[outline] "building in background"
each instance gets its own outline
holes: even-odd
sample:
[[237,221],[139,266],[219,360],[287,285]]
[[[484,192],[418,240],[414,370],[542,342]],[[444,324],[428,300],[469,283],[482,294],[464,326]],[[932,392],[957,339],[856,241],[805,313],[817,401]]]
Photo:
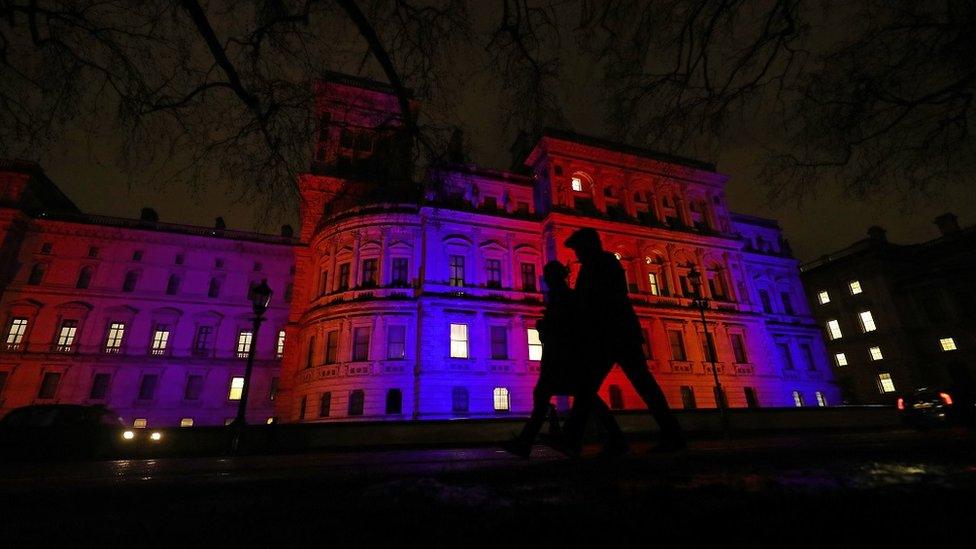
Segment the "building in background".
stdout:
[[222,425],[235,415],[248,350],[253,344],[249,287],[266,278],[275,292],[259,337],[248,419],[260,423],[273,416],[293,265],[294,238],[159,222],[153,210],[146,209],[138,220],[84,214],[33,164],[18,162],[0,164],[0,319],[3,329],[0,351],[0,415],[18,406],[39,403],[103,404],[119,412],[128,424],[137,426]]
[[835,376],[843,391],[845,401],[853,403],[892,403],[898,395],[922,387],[970,389],[976,377],[976,290],[973,284],[973,270],[976,265],[976,227],[960,228],[956,216],[948,212],[934,220],[941,234],[938,238],[919,244],[901,245],[888,242],[884,230],[878,226],[869,229],[868,238],[802,266],[802,277],[815,317],[824,331]]
[[[542,265],[555,258],[576,267],[574,256],[562,243],[576,228],[593,227],[626,268],[632,299],[646,335],[648,362],[673,408],[715,407],[711,369],[713,360],[732,406],[821,406],[839,402],[818,325],[814,323],[800,283],[799,270],[774,221],[730,213],[723,190],[727,179],[709,164],[562,132],[548,131],[521,159],[522,173],[489,170],[469,165],[452,165],[430,171],[422,190],[388,168],[401,166],[404,134],[397,101],[389,87],[337,75],[319,86],[317,151],[310,172],[300,177],[302,246],[296,248],[295,293],[288,326],[279,413],[285,421],[312,421],[488,417],[528,412],[542,352],[535,326],[543,304]],[[690,269],[703,273],[705,295],[712,303],[707,322],[717,355],[709,358],[698,311],[691,307]],[[643,403],[617,369],[601,390],[613,409],[642,409]]]

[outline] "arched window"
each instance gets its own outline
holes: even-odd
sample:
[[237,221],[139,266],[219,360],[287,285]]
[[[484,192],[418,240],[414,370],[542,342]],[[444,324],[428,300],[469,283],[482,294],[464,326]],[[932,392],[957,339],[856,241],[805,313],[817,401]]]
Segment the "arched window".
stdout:
[[510,394],[508,389],[503,387],[496,387],[493,391],[493,404],[495,412],[507,412],[510,408]]
[[359,416],[363,415],[364,409],[364,390],[352,390],[350,394],[348,406],[348,416]]
[[175,295],[178,293],[180,282],[180,277],[174,274],[171,274],[167,282],[166,291],[166,295]]
[[402,393],[400,389],[391,389],[387,392],[386,401],[386,414],[402,414]]
[[124,282],[122,287],[122,291],[127,292],[134,292],[138,278],[138,271],[130,271],[126,273]]
[[29,275],[28,279],[27,284],[32,285],[39,285],[43,280],[45,273],[46,269],[46,265],[43,263],[35,263],[32,268]]
[[76,289],[85,289],[89,288],[90,284],[93,274],[94,269],[90,266],[85,266],[80,270],[78,278],[76,284]]
[[208,297],[212,298],[216,298],[219,296],[220,288],[220,281],[216,278],[211,278],[208,289]]

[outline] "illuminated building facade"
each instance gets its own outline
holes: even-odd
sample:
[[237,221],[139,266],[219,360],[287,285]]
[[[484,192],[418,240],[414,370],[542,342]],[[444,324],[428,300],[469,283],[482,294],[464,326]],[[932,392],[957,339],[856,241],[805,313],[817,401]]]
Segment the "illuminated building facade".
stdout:
[[[797,266],[776,222],[729,212],[723,190],[727,179],[711,165],[561,132],[547,131],[524,158],[524,173],[500,172],[461,164],[431,171],[420,194],[411,197],[411,185],[398,186],[387,169],[395,165],[402,132],[396,101],[389,88],[344,77],[324,82],[319,89],[317,145],[312,170],[300,178],[302,245],[296,248],[295,290],[289,319],[278,412],[284,421],[312,421],[488,417],[529,411],[541,350],[534,327],[543,307],[542,266],[553,258],[573,265],[575,258],[561,243],[578,227],[591,227],[600,232],[605,248],[617,254],[627,273],[632,299],[647,337],[648,364],[674,408],[713,407],[712,358],[732,407],[818,406],[839,402],[819,329],[804,298]],[[691,308],[690,268],[703,272],[703,292],[711,303],[707,325],[718,356],[708,357],[698,310]],[[616,369],[601,390],[614,409],[641,409],[641,400]]]
[[802,266],[802,276],[815,317],[824,331],[831,363],[845,401],[855,404],[892,404],[898,396],[923,386],[953,391],[972,390],[976,385],[976,297],[972,283],[972,270],[976,262],[976,226],[961,228],[954,214],[946,213],[935,219],[941,236],[923,243],[904,245],[888,242],[885,231],[879,227],[869,229],[868,238]]
[[4,329],[0,346],[0,415],[19,406],[38,403],[73,403],[106,405],[137,426],[222,425],[235,415],[247,353],[252,341],[251,305],[246,296],[251,284],[267,279],[275,294],[258,337],[248,419],[260,423],[273,416],[284,326],[287,316],[295,239],[212,228],[160,223],[149,209],[138,220],[85,215],[34,165],[18,162],[0,164],[0,320]]

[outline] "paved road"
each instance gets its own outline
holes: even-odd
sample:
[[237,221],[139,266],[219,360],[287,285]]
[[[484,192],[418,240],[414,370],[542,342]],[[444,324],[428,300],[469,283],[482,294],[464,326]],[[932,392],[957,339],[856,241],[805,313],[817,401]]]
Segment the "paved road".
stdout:
[[779,545],[807,540],[834,545],[838,540],[864,539],[875,544],[886,538],[903,543],[915,536],[939,536],[943,541],[970,531],[976,493],[976,439],[964,430],[774,437],[727,441],[698,441],[688,451],[673,455],[646,455],[647,445],[637,444],[631,456],[611,462],[589,457],[573,462],[540,445],[530,461],[520,460],[492,448],[422,449],[299,455],[0,465],[0,533],[15,546],[98,542],[104,545],[176,545],[237,541],[264,546],[303,543],[356,546],[420,540],[426,546],[491,545],[497,547],[591,542],[601,546],[648,546],[665,532],[688,542],[712,538]]

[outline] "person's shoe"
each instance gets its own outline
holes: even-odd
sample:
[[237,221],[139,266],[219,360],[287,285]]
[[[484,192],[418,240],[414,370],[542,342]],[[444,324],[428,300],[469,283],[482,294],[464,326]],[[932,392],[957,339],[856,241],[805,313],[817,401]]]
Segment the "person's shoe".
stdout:
[[599,458],[604,459],[615,459],[626,455],[630,449],[626,441],[611,441],[606,444],[598,455]]
[[504,442],[500,445],[502,449],[511,454],[524,459],[528,459],[530,457],[532,446],[517,438]]

